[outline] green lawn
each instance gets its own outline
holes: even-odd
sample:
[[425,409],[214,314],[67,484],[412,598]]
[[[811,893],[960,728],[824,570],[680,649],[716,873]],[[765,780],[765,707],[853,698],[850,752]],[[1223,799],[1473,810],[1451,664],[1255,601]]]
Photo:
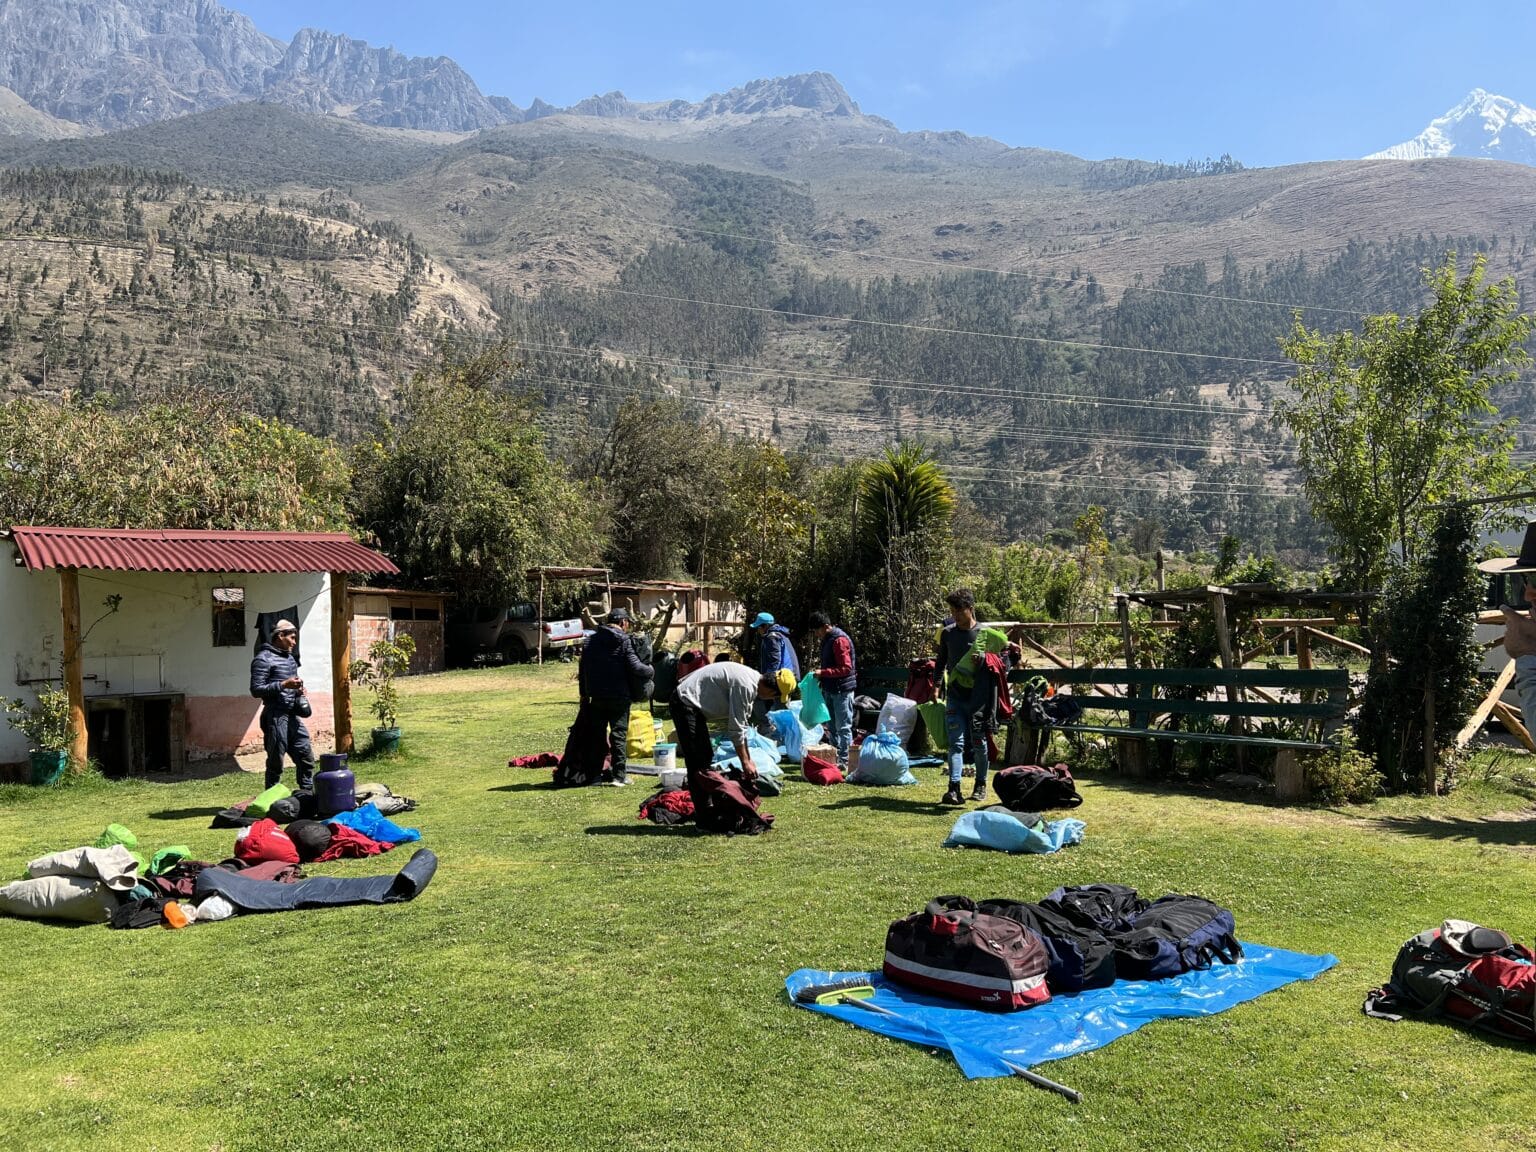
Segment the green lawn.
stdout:
[[[1083,782],[1086,842],[1051,858],[941,849],[949,824],[933,769],[916,789],[796,787],[765,805],[779,825],[762,838],[710,838],[635,822],[643,787],[552,792],[544,772],[507,770],[508,756],[560,747],[575,701],[569,665],[455,674],[406,681],[403,755],[358,770],[422,801],[414,820],[442,861],[434,883],[414,904],[246,917],[171,933],[0,921],[7,973],[0,1005],[0,1147],[8,1149],[684,1149],[1536,1148],[1532,1053],[1438,1025],[1367,1020],[1359,1006],[1407,936],[1453,913],[1504,927],[1528,941],[1536,931],[1536,829],[1528,799],[1481,784],[1434,803],[1404,798],[1349,812],[1293,810],[1092,778]],[[1085,1094],[1079,1106],[1014,1080],[965,1081],[951,1060],[787,1005],[782,978],[795,967],[878,967],[886,923],[942,892],[1035,899],[1061,883],[1125,881],[1148,895],[1194,891],[1233,907],[1243,938],[1340,957],[1334,971],[1207,1020],[1158,1022],[1103,1049],[1043,1068]],[[208,859],[229,854],[234,833],[207,828],[212,811],[255,790],[252,776],[173,784],[90,784],[45,793],[0,788],[0,867],[11,876],[32,856],[92,840],[110,820],[128,824],[150,848],[183,842]],[[405,855],[325,866],[336,874],[365,875],[399,866]]]

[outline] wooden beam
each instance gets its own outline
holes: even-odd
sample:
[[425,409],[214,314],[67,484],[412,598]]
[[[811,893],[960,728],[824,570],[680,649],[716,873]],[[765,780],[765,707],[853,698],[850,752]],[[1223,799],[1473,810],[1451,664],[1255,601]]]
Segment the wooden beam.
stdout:
[[1343,648],[1368,657],[1372,655],[1371,649],[1312,627],[1304,627],[1304,631],[1314,638],[1326,643]]
[[62,632],[62,673],[68,701],[70,719],[69,758],[71,771],[83,771],[88,759],[88,735],[84,706],[78,571],[74,568],[59,568],[59,577]]
[[[1125,665],[1128,670],[1135,667],[1135,649],[1129,614],[1129,600],[1121,595],[1116,601]],[[1147,728],[1149,721],[1149,717],[1146,712],[1132,712],[1127,718],[1132,728]],[[1127,696],[1138,697],[1142,694],[1140,686],[1128,687]]]
[[1434,686],[1432,681],[1427,685],[1424,700],[1424,741],[1422,790],[1427,795],[1435,795],[1438,790],[1437,757],[1435,743],[1436,715]]
[[332,677],[334,752],[349,753],[354,750],[350,678],[350,598],[347,588],[346,574],[333,572],[329,575],[331,603],[330,626]]
[[539,575],[539,587],[536,620],[537,644],[537,663],[541,666],[543,662],[544,646],[545,591],[545,574],[541,568]]
[[[1214,625],[1224,670],[1232,670],[1238,666],[1234,656],[1234,650],[1226,613],[1226,597],[1221,590],[1211,590],[1210,597]],[[1229,680],[1225,689],[1226,699],[1229,704],[1238,702],[1241,698],[1241,693],[1234,680]],[[1247,730],[1243,717],[1231,716],[1227,730],[1234,735],[1242,734]],[[1235,750],[1239,770],[1245,770],[1245,754],[1241,745],[1237,745]]]
[[1496,701],[1493,708],[1493,712],[1500,720],[1508,732],[1513,735],[1529,751],[1536,752],[1536,741],[1525,726],[1520,717],[1516,715],[1515,710],[1501,701]]
[[1458,732],[1455,742],[1457,748],[1465,747],[1483,726],[1494,707],[1515,676],[1515,662],[1512,658],[1499,673],[1492,687],[1462,729]]
[[[1027,636],[1021,635],[1017,637],[1018,642],[1044,656],[1059,667],[1065,669],[1075,669],[1074,665],[1063,659],[1040,643]],[[1121,694],[1098,684],[1093,684],[1092,687],[1103,696],[1120,698]]]

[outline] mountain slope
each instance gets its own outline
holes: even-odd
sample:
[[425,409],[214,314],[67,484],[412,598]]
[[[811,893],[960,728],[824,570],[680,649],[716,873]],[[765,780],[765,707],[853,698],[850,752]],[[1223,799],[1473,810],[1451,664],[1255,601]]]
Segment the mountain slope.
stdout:
[[1503,160],[1536,166],[1536,111],[1509,98],[1474,89],[1466,98],[1443,116],[1436,119],[1414,139],[1373,154],[1366,159],[1422,159],[1452,156]]
[[8,88],[0,87],[0,137],[9,136],[37,139],[56,139],[76,137],[87,134],[87,130],[80,125],[58,119],[29,105],[19,96]]

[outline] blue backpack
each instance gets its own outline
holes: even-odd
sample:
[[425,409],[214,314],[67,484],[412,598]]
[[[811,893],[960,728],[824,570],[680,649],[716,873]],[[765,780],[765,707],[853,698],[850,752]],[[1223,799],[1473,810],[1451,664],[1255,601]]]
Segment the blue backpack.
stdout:
[[1135,916],[1129,931],[1113,935],[1117,975],[1123,979],[1155,980],[1178,975],[1186,971],[1209,968],[1216,959],[1229,965],[1242,957],[1242,948],[1235,935],[1235,920],[1232,912],[1198,896],[1166,895],[1153,902]]

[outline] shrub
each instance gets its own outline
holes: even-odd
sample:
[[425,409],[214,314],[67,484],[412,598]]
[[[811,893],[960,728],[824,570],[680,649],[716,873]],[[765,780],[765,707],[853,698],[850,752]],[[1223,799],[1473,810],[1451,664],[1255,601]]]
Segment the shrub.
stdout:
[[1324,804],[1363,803],[1373,800],[1380,792],[1386,779],[1376,767],[1374,758],[1356,748],[1353,735],[1345,731],[1336,750],[1322,751],[1303,759],[1304,776],[1313,800]]

